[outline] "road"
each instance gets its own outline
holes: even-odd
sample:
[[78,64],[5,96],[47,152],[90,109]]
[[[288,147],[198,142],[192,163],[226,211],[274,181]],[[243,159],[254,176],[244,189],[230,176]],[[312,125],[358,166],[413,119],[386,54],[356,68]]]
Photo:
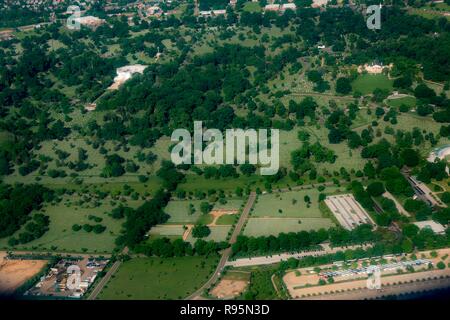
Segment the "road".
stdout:
[[421,281],[416,281],[405,283],[387,285],[378,290],[372,290],[365,287],[348,291],[323,294],[313,296],[297,298],[303,300],[358,300],[377,299],[392,295],[399,296],[397,295],[432,291],[442,289],[450,288],[450,279],[447,274],[447,278],[441,278],[437,279],[431,278]]
[[371,245],[356,246],[340,247],[336,247],[332,248],[322,244],[323,250],[306,251],[302,252],[292,253],[283,253],[275,255],[267,256],[262,256],[247,258],[243,258],[232,261],[227,261],[226,266],[240,267],[249,266],[265,265],[277,263],[281,261],[285,261],[291,258],[300,259],[309,256],[318,256],[335,253],[338,251],[344,251],[348,249],[353,249],[361,248],[365,249]]
[[[222,251],[222,255],[218,265],[212,276],[209,279],[209,280],[193,293],[186,298],[186,300],[194,300],[200,298],[206,288],[207,289],[218,280],[223,269],[225,267],[232,252],[230,247]],[[238,235],[240,234],[243,227],[249,215],[251,209],[256,199],[256,193],[252,192],[249,196],[246,204],[230,238],[229,243],[231,245],[235,243]]]
[[[107,272],[105,276],[101,279],[97,285],[92,291],[87,300],[96,300],[97,297],[103,289],[106,284],[108,283],[112,276],[119,268],[122,263],[121,259],[114,262],[114,263],[111,267]],[[123,254],[127,254],[129,250],[126,246],[121,253]]]

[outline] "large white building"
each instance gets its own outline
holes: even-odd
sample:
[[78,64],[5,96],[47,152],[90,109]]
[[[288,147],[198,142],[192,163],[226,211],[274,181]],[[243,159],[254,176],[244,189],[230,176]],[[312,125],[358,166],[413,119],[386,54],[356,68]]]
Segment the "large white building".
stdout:
[[110,90],[114,90],[118,89],[120,85],[121,85],[128,80],[136,73],[143,74],[144,71],[147,66],[145,65],[136,64],[134,65],[130,65],[118,68],[116,71],[116,77],[114,78],[114,82],[109,88]]
[[91,27],[97,27],[103,24],[105,21],[106,20],[102,19],[92,16],[81,16],[83,17],[78,17],[73,19],[74,21],[80,23],[80,25],[83,25]]

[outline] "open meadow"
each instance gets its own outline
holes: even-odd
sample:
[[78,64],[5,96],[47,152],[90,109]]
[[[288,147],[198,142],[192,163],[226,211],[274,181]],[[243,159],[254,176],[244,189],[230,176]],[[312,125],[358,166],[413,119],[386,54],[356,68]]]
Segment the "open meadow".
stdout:
[[127,300],[158,299],[183,299],[202,285],[208,278],[213,271],[218,261],[218,256],[211,256],[207,257],[199,256],[185,256],[187,257],[167,258],[134,258],[123,263],[117,272],[112,278],[101,293],[98,299],[111,300],[116,300],[123,299]]

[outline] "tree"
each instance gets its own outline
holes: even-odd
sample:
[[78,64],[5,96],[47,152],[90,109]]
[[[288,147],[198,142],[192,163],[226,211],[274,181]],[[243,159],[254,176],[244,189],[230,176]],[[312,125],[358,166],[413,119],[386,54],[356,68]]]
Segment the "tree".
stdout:
[[386,191],[382,182],[376,181],[377,182],[373,182],[367,186],[367,191],[371,196],[376,197],[381,195]]
[[344,95],[350,93],[352,90],[351,83],[349,79],[348,78],[340,77],[342,78],[338,78],[336,82],[336,92]]
[[420,160],[420,157],[417,151],[413,149],[409,148],[402,150],[401,155],[401,157],[404,163],[409,167],[414,167],[418,165]]
[[440,195],[441,199],[444,203],[449,204],[450,202],[450,192],[446,192],[448,191],[444,192]]
[[205,225],[196,225],[192,230],[192,236],[195,238],[203,238],[208,236],[211,232],[209,227]]
[[212,204],[211,206],[208,202],[201,202],[200,207],[201,212],[204,214],[205,214],[209,213],[212,208]]
[[257,168],[253,165],[251,164],[245,163],[241,165],[240,165],[239,169],[244,175],[249,176],[254,173],[255,173],[256,169]]

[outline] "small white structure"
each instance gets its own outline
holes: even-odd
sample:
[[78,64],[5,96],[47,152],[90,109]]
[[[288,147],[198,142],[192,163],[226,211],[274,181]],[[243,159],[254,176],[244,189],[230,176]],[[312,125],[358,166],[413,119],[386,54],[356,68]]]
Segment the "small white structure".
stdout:
[[442,234],[445,233],[445,229],[443,225],[432,220],[427,220],[425,221],[421,221],[413,223],[420,228],[418,229],[422,229],[426,228],[431,229],[434,233],[438,234]]
[[370,74],[381,74],[385,69],[390,70],[393,66],[392,62],[391,64],[387,66],[383,65],[383,63],[378,63],[374,62],[369,64],[365,64],[362,66],[358,66],[358,71],[359,73],[363,73],[365,71]]
[[268,4],[264,7],[264,11],[279,11],[280,9],[280,4]]
[[151,6],[146,9],[147,14],[150,16],[161,16],[163,14],[163,10],[158,6]]
[[295,3],[284,3],[286,4],[282,4],[281,9],[281,11],[291,10],[295,11],[296,10],[296,6]]
[[[450,154],[450,145],[446,145],[441,147],[433,149],[433,150],[429,155],[427,159],[428,162],[435,162],[436,159],[443,160],[445,161]],[[447,164],[445,171],[446,170],[447,175],[448,174],[450,174],[449,168]]]
[[206,17],[222,15],[224,15],[226,14],[226,10],[225,9],[221,9],[219,10],[213,10],[201,11],[199,12],[201,16]]
[[111,90],[117,90],[120,86],[121,85],[128,80],[136,73],[143,74],[144,70],[148,67],[145,65],[135,64],[137,65],[130,65],[118,68],[116,71],[117,75],[114,79],[114,83],[108,88]]
[[330,1],[328,0],[313,0],[313,4],[312,2],[311,7],[316,8],[321,7],[325,5]]
[[74,21],[80,23],[80,25],[83,25],[91,27],[97,27],[105,23],[105,20],[92,16],[84,16],[80,17],[74,18]]

